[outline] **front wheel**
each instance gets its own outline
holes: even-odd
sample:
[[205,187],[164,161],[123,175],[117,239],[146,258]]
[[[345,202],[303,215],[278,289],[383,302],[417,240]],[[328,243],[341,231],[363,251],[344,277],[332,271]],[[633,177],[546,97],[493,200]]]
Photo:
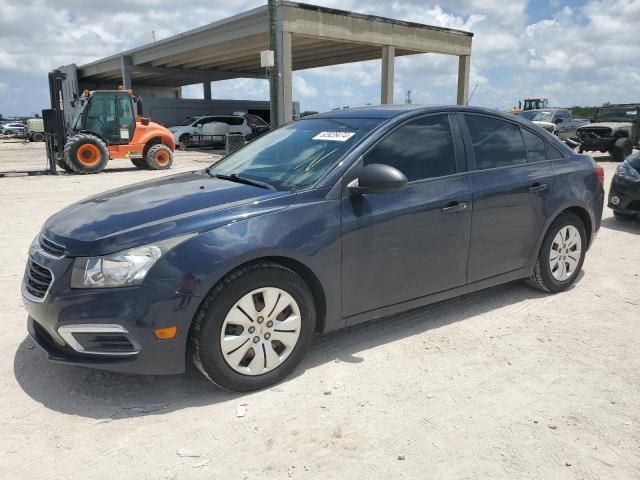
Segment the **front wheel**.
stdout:
[[203,302],[195,319],[190,336],[190,349],[193,363],[209,379],[223,388],[234,391],[249,391],[263,388],[279,382],[292,372],[302,359],[312,338],[315,324],[315,309],[312,295],[304,281],[293,271],[279,264],[261,263],[242,268],[232,273],[219,283]]
[[99,173],[104,169],[109,159],[109,155],[107,146],[99,137],[89,134],[78,134],[69,138],[66,143],[64,148],[63,155],[64,161],[71,170],[77,173],[86,174]]
[[612,158],[616,162],[621,162],[633,152],[633,146],[631,140],[628,138],[618,138],[615,142],[612,148],[609,152]]
[[562,213],[551,225],[543,241],[532,276],[526,281],[529,285],[540,290],[554,293],[566,290],[576,281],[583,264],[587,247],[585,226],[579,217],[571,213]]

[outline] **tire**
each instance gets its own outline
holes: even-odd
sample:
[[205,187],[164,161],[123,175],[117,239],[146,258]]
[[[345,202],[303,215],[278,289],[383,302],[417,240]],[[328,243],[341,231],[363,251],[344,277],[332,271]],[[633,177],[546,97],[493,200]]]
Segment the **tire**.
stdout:
[[56,161],[56,165],[62,169],[67,172],[72,172],[71,168],[67,165],[63,158],[57,158]]
[[[192,362],[208,379],[226,390],[244,392],[265,388],[281,381],[292,372],[302,359],[312,338],[315,327],[315,309],[312,295],[307,285],[295,272],[279,264],[265,262],[240,268],[227,276],[210,292],[201,305],[192,326],[189,342],[189,350]],[[300,318],[294,329],[290,324],[286,330],[278,330],[278,317],[282,315],[281,321],[291,322],[296,318]],[[231,341],[226,352],[221,344],[221,337]],[[276,337],[293,342],[289,350]],[[241,299],[249,316],[238,309]],[[263,298],[262,309],[258,309],[259,304],[254,298]],[[271,301],[268,296],[260,297],[261,292],[271,293]],[[262,350],[262,355],[255,358],[254,344],[258,353]],[[272,302],[274,307],[262,317]],[[276,313],[284,304],[288,305],[280,313]],[[270,359],[274,360],[276,366],[271,369]],[[275,297],[275,291],[281,292],[282,296]],[[238,348],[233,347],[247,337]],[[292,335],[298,334],[297,341]],[[281,298],[285,298],[283,305]]]
[[635,215],[631,215],[622,213],[615,211],[613,213],[616,220],[624,222],[628,222],[633,221],[637,218]]
[[130,159],[132,164],[136,167],[140,169],[147,169],[149,168],[147,163],[145,159]]
[[632,154],[633,148],[632,141],[628,138],[620,138],[615,141],[614,145],[609,152],[612,158],[616,162],[622,162],[628,156]]
[[83,174],[92,174],[101,172],[106,165],[109,159],[109,153],[106,145],[99,137],[89,134],[78,134],[69,138],[65,144],[63,157],[65,162],[73,172]]
[[[562,213],[551,225],[542,243],[532,276],[525,281],[534,288],[547,292],[554,293],[566,290],[575,282],[582,268],[587,248],[587,237],[585,227],[581,219],[573,213]],[[576,251],[570,247],[564,250],[561,244],[556,244],[557,235],[568,230],[579,235],[579,252],[576,256]],[[557,261],[557,267],[552,270],[550,263],[552,247],[558,245],[559,249],[553,248],[556,255],[560,249],[559,259],[568,258],[567,261]],[[570,272],[566,278],[562,278],[561,262],[566,266],[571,262]],[[567,245],[571,244],[569,239]]]
[[156,144],[149,148],[145,158],[147,167],[154,170],[162,170],[171,168],[173,161],[173,153],[170,148],[162,144]]
[[31,136],[31,137],[30,141],[35,142],[43,142],[45,138],[43,133],[37,132]]

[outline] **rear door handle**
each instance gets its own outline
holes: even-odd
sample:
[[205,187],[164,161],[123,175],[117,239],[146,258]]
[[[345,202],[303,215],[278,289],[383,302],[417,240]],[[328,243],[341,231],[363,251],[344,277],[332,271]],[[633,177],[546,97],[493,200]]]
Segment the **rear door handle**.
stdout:
[[529,189],[529,191],[533,193],[540,192],[546,190],[547,186],[546,184],[534,183]]
[[456,213],[464,211],[468,208],[468,204],[465,202],[459,202],[455,201],[457,202],[451,202],[445,207],[441,209],[442,213],[446,213],[447,214],[452,213]]

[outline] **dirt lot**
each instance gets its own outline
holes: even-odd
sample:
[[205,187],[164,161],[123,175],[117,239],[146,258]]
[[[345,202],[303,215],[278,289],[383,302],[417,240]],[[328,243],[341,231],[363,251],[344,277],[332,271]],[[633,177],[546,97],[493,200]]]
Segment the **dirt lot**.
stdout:
[[[574,288],[560,295],[543,295],[517,282],[318,339],[302,365],[289,380],[272,389],[247,395],[229,394],[195,378],[129,376],[48,364],[44,355],[25,334],[26,314],[18,294],[28,246],[49,214],[92,193],[168,174],[133,170],[123,161],[116,170],[93,176],[0,178],[1,227],[0,234],[0,307],[6,329],[0,343],[0,479],[98,478],[175,479],[341,478],[526,479],[640,479],[640,296],[639,224],[619,224],[606,208],[602,228],[584,264],[584,274]],[[0,144],[0,170],[44,162],[42,145]],[[209,154],[179,152],[173,172],[199,168],[212,161]],[[603,160],[608,186],[615,164]],[[246,416],[236,416],[238,404],[246,404]]]

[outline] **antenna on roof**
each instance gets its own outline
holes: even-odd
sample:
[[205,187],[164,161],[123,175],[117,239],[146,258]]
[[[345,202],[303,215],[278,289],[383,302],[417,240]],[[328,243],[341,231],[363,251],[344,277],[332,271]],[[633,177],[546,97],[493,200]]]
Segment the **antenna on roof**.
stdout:
[[476,83],[473,90],[467,100],[466,105],[469,105],[470,102],[479,84],[477,81]]

